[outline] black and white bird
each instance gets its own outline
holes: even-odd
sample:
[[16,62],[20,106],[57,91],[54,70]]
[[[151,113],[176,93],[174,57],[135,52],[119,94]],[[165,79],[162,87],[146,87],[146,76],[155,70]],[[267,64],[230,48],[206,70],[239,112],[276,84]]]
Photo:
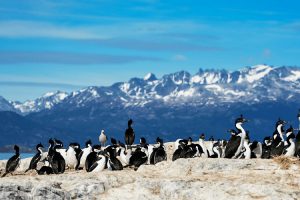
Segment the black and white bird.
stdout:
[[237,132],[235,131],[231,132],[231,137],[226,146],[225,151],[225,158],[236,158],[241,155],[240,154],[244,146],[244,141],[246,136],[246,132],[242,126],[247,120],[241,115],[240,117],[235,120],[235,126],[237,130]]
[[85,168],[87,172],[90,172],[90,169],[92,165],[96,162],[98,158],[98,154],[101,150],[101,146],[99,145],[94,145],[92,148],[92,152],[88,154],[88,155],[85,162]]
[[128,122],[128,127],[125,132],[125,143],[127,146],[131,146],[134,142],[135,138],[135,134],[133,129],[132,127],[133,121],[131,118]]
[[86,140],[85,147],[83,150],[82,148],[81,155],[79,155],[80,159],[80,163],[79,164],[78,169],[83,169],[85,167],[85,163],[88,155],[92,152],[92,144],[91,140],[88,140],[87,142]]
[[4,177],[8,174],[14,172],[19,165],[20,163],[20,155],[19,148],[16,144],[14,147],[15,152],[15,156],[14,154],[7,162],[6,164],[5,173],[1,176]]
[[80,149],[80,145],[77,143],[71,143],[70,142],[69,147],[67,151],[66,162],[66,166],[70,169],[78,169],[80,162],[80,155],[82,150]]
[[207,148],[205,142],[205,137],[204,133],[202,133],[199,138],[199,144],[201,147],[203,151],[203,154],[200,156],[203,157],[207,158],[209,156]]
[[284,148],[285,143],[284,136],[284,125],[287,123],[283,120],[279,119],[276,123],[275,130],[273,134],[273,138],[271,146],[271,157],[278,156],[282,155]]
[[153,149],[151,153],[149,153],[150,160],[150,164],[154,164],[154,165],[162,161],[163,161],[167,160],[167,156],[164,146],[163,141],[162,139],[158,137],[156,140],[157,145],[153,147]]
[[37,169],[37,173],[40,175],[44,175],[45,174],[49,175],[54,173],[52,167],[51,167],[49,162],[46,158],[44,161],[44,166],[42,166],[38,171]]
[[116,153],[115,148],[112,144],[111,146],[107,147],[105,150],[108,156],[107,167],[110,170],[114,171],[119,170],[123,170],[123,166],[119,159],[116,157]]
[[261,158],[264,159],[270,159],[271,157],[271,143],[272,145],[271,137],[265,137],[263,141],[262,148],[262,153]]
[[126,151],[126,148],[124,144],[120,142],[119,141],[119,145],[118,143],[120,149],[119,156],[120,160],[123,164],[125,166],[129,165],[129,161],[132,154],[132,149],[130,148],[129,147]]
[[175,150],[172,157],[172,161],[174,161],[180,158],[186,158],[186,156],[190,157],[193,155],[187,155],[187,153],[189,150],[188,146],[187,148],[188,140],[182,139],[177,139],[175,142],[174,146],[174,150]]
[[67,149],[63,148],[63,146],[64,146],[62,141],[59,140],[54,138],[54,146],[56,147],[56,151],[59,152],[64,159],[65,161],[67,158]]
[[103,171],[106,167],[107,163],[107,159],[108,155],[103,151],[101,151],[97,153],[95,158],[95,162],[89,167],[87,172],[99,172]]
[[40,162],[42,157],[43,157],[43,148],[44,148],[42,144],[40,142],[37,146],[36,144],[36,149],[37,153],[35,155],[31,160],[28,168],[25,172],[25,173],[30,170],[35,170],[37,167],[38,162]]
[[148,147],[138,147],[132,154],[130,158],[129,159],[129,164],[130,166],[134,166],[134,170],[137,170],[141,165],[146,164],[148,159],[148,155],[147,155],[148,153],[146,148]]
[[66,165],[65,160],[62,155],[58,152],[57,153],[57,148],[60,146],[55,145],[55,143],[51,138],[49,141],[50,147],[49,145],[47,160],[48,160],[53,171],[56,174],[64,173]]
[[295,154],[295,143],[294,141],[295,137],[294,130],[292,126],[289,126],[291,127],[286,130],[286,135],[287,139],[286,140],[286,144],[284,148],[283,155],[287,156],[288,157],[293,157]]

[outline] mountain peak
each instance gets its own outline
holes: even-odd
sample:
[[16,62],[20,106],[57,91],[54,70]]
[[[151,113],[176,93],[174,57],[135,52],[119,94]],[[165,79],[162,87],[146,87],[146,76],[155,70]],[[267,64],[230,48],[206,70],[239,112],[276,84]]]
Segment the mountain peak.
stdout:
[[145,81],[153,81],[157,80],[156,76],[152,73],[147,73],[144,78]]

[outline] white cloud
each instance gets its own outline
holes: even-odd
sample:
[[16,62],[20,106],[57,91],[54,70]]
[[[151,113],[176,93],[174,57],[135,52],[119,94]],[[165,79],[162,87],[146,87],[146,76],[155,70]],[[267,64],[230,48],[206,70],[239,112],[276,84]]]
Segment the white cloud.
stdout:
[[187,57],[183,55],[179,54],[175,55],[173,58],[173,60],[178,61],[186,61],[187,59]]

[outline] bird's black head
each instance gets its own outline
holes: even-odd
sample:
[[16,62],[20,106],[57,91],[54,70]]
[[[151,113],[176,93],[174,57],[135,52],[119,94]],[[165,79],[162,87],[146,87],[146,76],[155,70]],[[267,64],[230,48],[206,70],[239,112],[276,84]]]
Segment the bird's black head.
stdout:
[[232,135],[237,135],[237,131],[233,129],[231,129],[227,131]]
[[44,148],[44,146],[40,143],[36,145],[36,149],[38,150],[40,148]]
[[133,124],[133,120],[131,118],[128,122],[128,127],[129,127]]
[[209,141],[215,141],[213,136],[212,135],[209,139]]
[[188,140],[188,142],[192,142],[193,141],[191,137],[189,137]]
[[286,124],[287,123],[283,120],[279,118],[277,122],[276,123],[276,127],[278,127],[279,125],[283,125],[282,126]]
[[158,137],[157,136],[156,143],[163,144],[163,139],[162,139]]
[[57,148],[62,148],[63,146],[63,142],[55,138],[54,137],[55,145]]
[[15,145],[14,144],[14,149],[18,155],[19,152],[19,146]]
[[112,145],[116,145],[117,144],[117,140],[116,139],[111,137],[111,143]]
[[50,145],[54,145],[54,142],[52,138],[50,138],[48,142]]
[[143,137],[141,137],[140,140],[140,144],[146,144],[146,139]]
[[235,124],[241,123],[242,124],[248,121],[242,116],[244,115],[240,115],[240,117],[239,117],[235,120]]
[[97,150],[95,151],[100,151],[101,149],[101,145],[94,145],[92,148],[93,151]]
[[88,147],[92,145],[92,144],[91,140],[87,140],[89,141],[86,141],[85,146]]
[[199,138],[204,140],[205,138],[205,136],[203,132],[200,136],[201,137]]

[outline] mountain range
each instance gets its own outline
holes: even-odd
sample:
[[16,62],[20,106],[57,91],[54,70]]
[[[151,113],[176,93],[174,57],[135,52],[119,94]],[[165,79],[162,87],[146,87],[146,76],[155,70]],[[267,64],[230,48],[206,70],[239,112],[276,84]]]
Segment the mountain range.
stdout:
[[144,136],[152,143],[158,135],[168,141],[181,137],[186,138],[190,136],[196,140],[203,131],[207,137],[213,136],[217,138],[230,138],[227,130],[234,127],[234,119],[242,114],[251,121],[246,126],[252,139],[260,139],[273,133],[276,120],[280,117],[288,121],[292,125],[299,127],[296,116],[298,112],[300,96],[300,68],[293,66],[276,67],[265,65],[250,66],[235,71],[219,70],[212,69],[208,70],[199,69],[197,73],[193,75],[186,71],[180,71],[157,78],[154,74],[150,73],[143,78],[133,78],[126,82],[120,82],[104,87],[88,87],[81,90],[68,93],[60,91],[50,92],[37,99],[24,102],[13,102],[0,97],[0,131],[1,135],[0,146],[17,143],[26,146],[33,146],[40,141],[46,143],[49,137],[58,137],[66,142],[79,141],[83,144],[85,140],[90,138],[97,142],[98,135],[103,128],[108,136],[112,136],[123,141],[124,132],[127,127],[127,120],[131,117],[134,121],[134,127],[137,138]]

